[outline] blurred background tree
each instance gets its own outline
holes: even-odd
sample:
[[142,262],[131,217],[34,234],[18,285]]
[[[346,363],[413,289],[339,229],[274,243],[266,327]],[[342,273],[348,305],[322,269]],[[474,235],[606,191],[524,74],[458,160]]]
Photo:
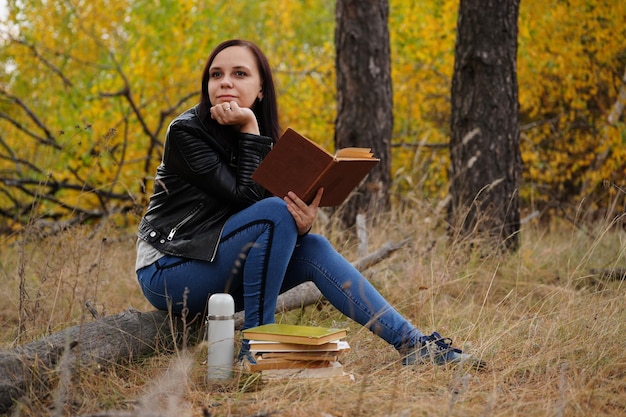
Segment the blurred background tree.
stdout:
[[[278,9],[272,1],[213,2],[147,1],[75,1],[57,0],[50,2],[8,2],[8,15],[2,27],[2,48],[0,52],[0,184],[0,226],[6,232],[33,221],[41,224],[75,222],[122,213],[136,214],[142,210],[151,189],[151,180],[161,157],[162,142],[167,125],[174,116],[197,103],[203,65],[212,48],[224,39],[236,37],[252,39],[266,51],[276,71],[283,112],[282,123],[331,142],[334,110],[333,43],[334,14],[326,5],[316,1],[287,2]],[[136,217],[118,216],[121,221],[133,221]]]
[[381,160],[349,199],[342,205],[340,214],[343,225],[350,226],[355,224],[357,215],[367,213],[370,221],[376,219],[376,214],[389,209],[389,191],[391,168],[390,154],[393,125],[393,113],[389,31],[388,24],[389,4],[388,0],[338,0],[336,14],[337,23],[335,32],[336,54],[337,106],[337,116],[335,126],[335,141],[338,148],[355,147],[371,148],[373,154]]
[[481,0],[461,0],[458,18],[454,68],[451,93],[450,186],[449,223],[454,236],[486,243],[485,247],[515,249],[519,247],[520,214],[519,205],[519,192],[522,168],[519,141],[519,109],[517,75],[517,48],[519,0],[504,0],[496,2]]
[[626,192],[626,131],[622,111],[612,112],[626,86],[623,75],[626,68],[626,3],[618,1],[576,0],[543,2],[532,0],[523,2],[520,29],[520,57],[518,61],[519,84],[522,124],[522,157],[525,165],[522,198],[541,211],[550,211],[573,219],[577,216],[585,216],[589,219],[625,212]]
[[[10,233],[30,223],[59,225],[113,215],[122,224],[132,224],[144,208],[168,121],[198,101],[200,70],[210,50],[222,39],[238,37],[254,40],[267,54],[276,72],[283,128],[291,126],[332,149],[336,108],[334,32],[335,28],[335,1],[288,0],[280,3],[262,0],[245,2],[150,0],[125,1],[81,0],[25,1],[7,0],[7,12],[0,24],[0,232]],[[520,6],[518,65],[523,179],[520,194],[522,211],[572,217],[603,216],[625,211],[626,131],[618,100],[626,66],[626,3],[616,0],[526,0]],[[416,201],[435,204],[448,194],[450,95],[459,0],[413,1],[390,0],[391,73],[393,86],[392,195],[393,202]]]

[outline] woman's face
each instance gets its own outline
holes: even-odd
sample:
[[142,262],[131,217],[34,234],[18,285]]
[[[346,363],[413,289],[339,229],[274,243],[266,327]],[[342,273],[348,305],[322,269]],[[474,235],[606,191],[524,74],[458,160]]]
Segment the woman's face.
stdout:
[[213,106],[222,103],[234,101],[241,107],[252,108],[257,98],[262,98],[262,82],[255,57],[251,51],[247,48],[242,46],[232,46],[223,50],[216,55],[210,67],[210,75],[208,85],[209,98]]

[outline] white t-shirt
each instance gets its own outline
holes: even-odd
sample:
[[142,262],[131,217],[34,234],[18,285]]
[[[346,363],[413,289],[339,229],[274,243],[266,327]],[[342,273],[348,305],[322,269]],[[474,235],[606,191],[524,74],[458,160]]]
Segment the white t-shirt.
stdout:
[[161,252],[148,243],[141,239],[138,239],[136,245],[137,251],[137,255],[135,269],[136,271],[152,264],[159,259],[166,255]]

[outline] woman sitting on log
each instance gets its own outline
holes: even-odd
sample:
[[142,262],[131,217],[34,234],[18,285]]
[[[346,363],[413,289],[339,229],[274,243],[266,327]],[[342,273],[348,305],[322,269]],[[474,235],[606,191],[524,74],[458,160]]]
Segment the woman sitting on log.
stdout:
[[[358,270],[332,247],[325,237],[309,232],[317,215],[322,188],[308,205],[291,192],[283,199],[271,196],[250,177],[280,136],[275,89],[269,64],[265,56],[255,44],[240,40],[230,40],[220,44],[210,55],[202,73],[200,103],[173,119],[167,132],[163,159],[156,173],[154,191],[138,231],[136,270],[139,282],[146,297],[155,308],[179,313],[186,308],[190,315],[203,314],[210,294],[226,292],[233,296],[237,310],[245,310],[244,329],[273,322],[278,295],[306,281],[313,281],[324,297],[343,314],[364,326],[393,346],[399,352],[403,364],[408,365],[424,360],[439,364],[477,360],[451,346],[451,341],[435,333],[425,335],[394,309]],[[239,357],[250,356],[244,339]]]

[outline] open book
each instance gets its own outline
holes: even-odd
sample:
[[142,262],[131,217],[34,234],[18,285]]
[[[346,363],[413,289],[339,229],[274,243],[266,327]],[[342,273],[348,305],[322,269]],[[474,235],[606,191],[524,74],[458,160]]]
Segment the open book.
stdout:
[[372,153],[370,148],[348,148],[340,149],[333,155],[317,144],[289,127],[259,166],[252,176],[255,181],[273,194],[282,198],[291,190],[309,205],[312,201],[319,188],[324,187],[324,192],[319,207],[340,205],[379,161]]

